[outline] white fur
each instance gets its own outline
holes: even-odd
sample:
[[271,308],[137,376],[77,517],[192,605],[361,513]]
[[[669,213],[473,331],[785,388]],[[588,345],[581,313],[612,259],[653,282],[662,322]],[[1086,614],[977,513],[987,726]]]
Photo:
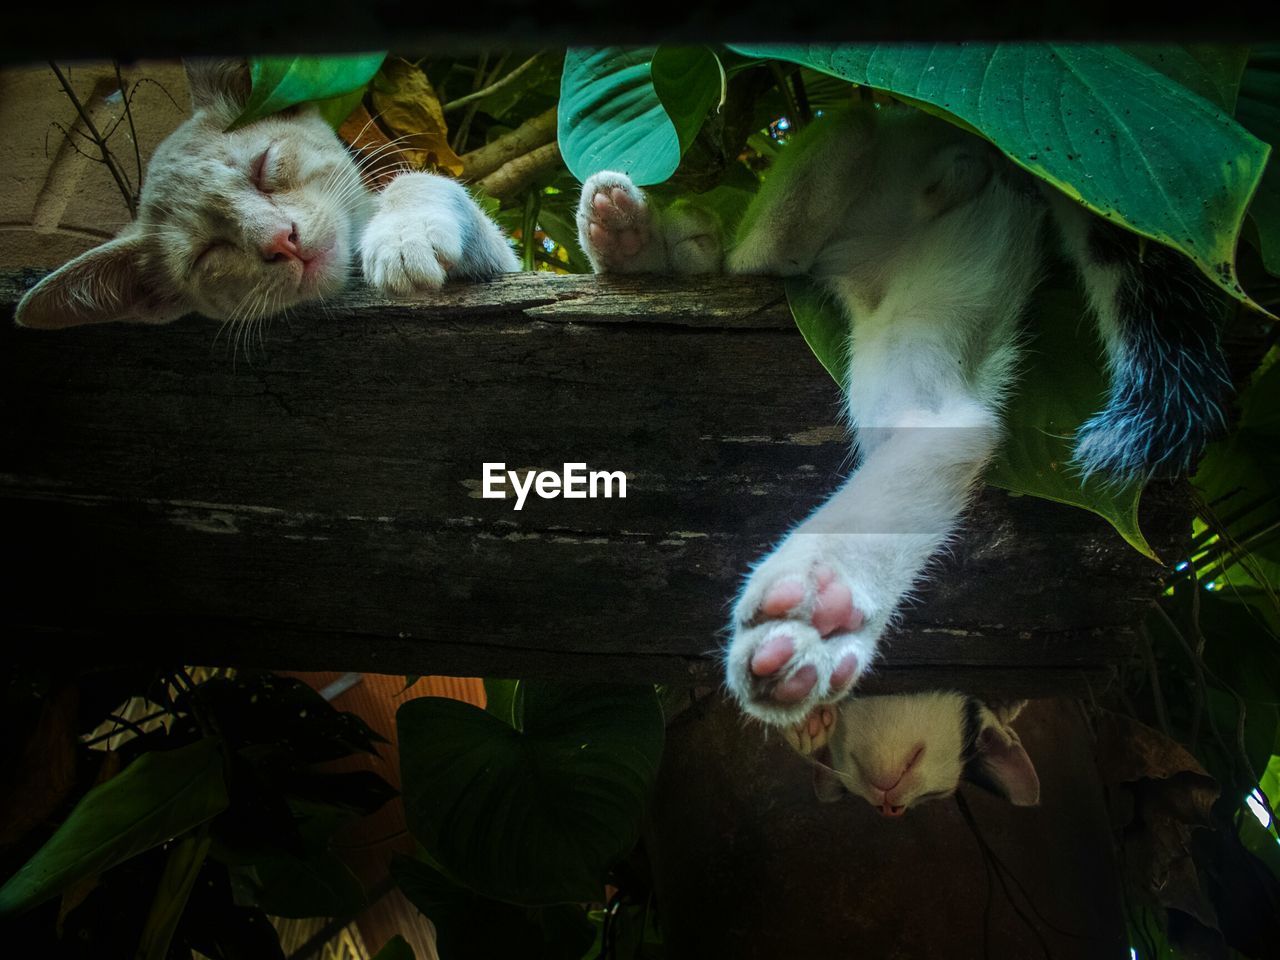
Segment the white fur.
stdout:
[[[481,277],[519,268],[498,230],[456,182],[429,174],[402,174],[377,196],[364,187],[358,167],[340,140],[312,107],[276,114],[228,133],[249,88],[244,62],[189,62],[194,113],[157,147],[148,168],[136,219],[116,239],[85,254],[49,276],[25,296],[15,314],[19,325],[48,328],[117,320],[162,324],[192,312],[246,326],[298,303],[333,295],[347,283],[359,251],[370,284],[397,297],[437,287],[449,276]],[[301,257],[270,257],[271,242],[282,233],[295,235]],[[392,154],[374,158],[376,166],[395,163]]]
[[934,691],[920,693],[852,698],[834,707],[822,706],[798,725],[785,731],[792,747],[818,764],[815,786],[820,798],[831,802],[845,792],[858,796],[888,815],[897,815],[922,802],[952,797],[966,771],[966,762],[972,759],[986,781],[983,785],[997,790],[1017,805],[1034,805],[1039,799],[1039,780],[1013,725],[1026,701],[992,705],[972,702],[977,712],[976,741],[965,743],[969,698],[954,692]]
[[[812,275],[830,290],[850,318],[849,417],[861,463],[831,499],[785,538],[750,574],[735,606],[726,661],[726,685],[749,714],[774,724],[791,724],[847,691],[832,688],[831,671],[852,652],[864,672],[877,657],[879,641],[931,557],[946,543],[1002,433],[1001,408],[1019,361],[1018,320],[1039,278],[1039,238],[1044,209],[1038,195],[1007,179],[990,145],[916,111],[858,111],[823,120],[785,150],[749,211],[728,263],[731,272]],[[619,174],[608,173],[587,181],[579,221],[584,248],[600,270],[677,269],[669,254],[704,229],[686,218],[667,221]],[[753,677],[748,665],[761,644],[781,631],[793,639],[796,649],[782,677],[813,666],[818,680],[808,695],[796,703],[776,703]],[[814,570],[822,565],[834,569],[865,618],[862,628],[824,637],[808,622],[815,604]],[[626,221],[645,241],[630,259],[601,248],[613,211],[594,202],[602,192],[617,196],[626,197]],[[758,610],[769,587],[791,577],[807,585],[806,599],[781,619],[763,619]]]

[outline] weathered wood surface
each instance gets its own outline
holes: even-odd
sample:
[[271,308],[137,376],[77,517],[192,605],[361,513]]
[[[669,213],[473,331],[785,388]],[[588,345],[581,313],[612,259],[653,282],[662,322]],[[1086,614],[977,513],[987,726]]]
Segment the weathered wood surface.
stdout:
[[[521,275],[493,283],[452,287],[428,303],[397,304],[357,291],[341,302],[276,320],[263,344],[233,353],[216,323],[192,317],[162,329],[112,325],[52,333],[3,326],[0,336],[0,512],[10,570],[0,589],[0,614],[17,656],[103,662],[143,658],[309,669],[667,680],[713,677],[727,606],[747,565],[831,491],[848,462],[837,391],[792,326],[779,283],[762,278],[580,278]],[[990,490],[983,494],[963,538],[903,619],[878,682],[883,689],[941,683],[1032,695],[1094,683],[1131,650],[1132,630],[1162,571],[1126,547],[1106,524],[1080,511]],[[510,501],[479,498],[481,463],[554,469],[572,460],[628,474],[627,499]],[[1171,545],[1179,528],[1176,490],[1150,496],[1153,543]],[[0,277],[0,301],[10,306],[36,275]]]

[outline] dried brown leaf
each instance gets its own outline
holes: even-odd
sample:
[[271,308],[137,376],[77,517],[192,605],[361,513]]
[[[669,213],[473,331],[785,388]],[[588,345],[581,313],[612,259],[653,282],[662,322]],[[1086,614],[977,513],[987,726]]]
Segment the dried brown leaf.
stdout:
[[463,162],[452,149],[448,140],[448,129],[440,102],[426,75],[419,67],[400,58],[389,58],[372,85],[371,98],[376,118],[391,139],[406,138],[396,144],[401,148],[398,155],[414,169],[436,171],[455,176],[462,175]]

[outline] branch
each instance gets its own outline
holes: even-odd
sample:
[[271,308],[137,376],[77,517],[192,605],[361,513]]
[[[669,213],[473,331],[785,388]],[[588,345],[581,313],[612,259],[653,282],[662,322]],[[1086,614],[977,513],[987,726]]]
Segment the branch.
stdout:
[[558,143],[552,141],[510,161],[488,176],[474,184],[487,194],[498,199],[503,199],[521,192],[548,170],[560,164],[561,156]]
[[503,89],[528,70],[540,57],[542,53],[536,53],[501,79],[485,87],[443,105],[442,110],[447,113],[475,101],[480,100]]
[[132,219],[136,214],[136,198],[125,177],[119,169],[107,144],[66,78],[55,62],[50,61],[50,67],[59,81],[65,93],[71,101],[94,142],[101,153],[102,161],[111,173],[124,198]]
[[477,180],[485,177],[517,158],[556,140],[557,110],[553,107],[527,121],[509,133],[486,145],[463,155],[464,177],[468,180]]

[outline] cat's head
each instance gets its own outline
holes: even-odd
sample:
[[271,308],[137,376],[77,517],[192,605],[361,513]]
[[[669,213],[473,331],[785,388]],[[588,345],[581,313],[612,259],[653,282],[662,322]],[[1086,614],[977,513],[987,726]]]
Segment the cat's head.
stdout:
[[313,107],[300,108],[265,118],[228,133],[226,129],[242,110],[250,89],[249,74],[244,61],[189,61],[187,65],[194,114],[156,148],[146,172],[136,220],[114,239],[78,257],[43,280],[23,298],[14,317],[21,326],[55,328],[118,320],[163,324],[193,311],[216,319],[248,322],[306,300],[329,295],[343,286],[351,270],[356,224],[368,200],[351,155]]
[[828,744],[815,754],[815,789],[821,799],[832,802],[847,792],[863,798],[886,816],[900,816],[913,806],[953,796],[961,780],[972,782],[1022,807],[1038,804],[1039,778],[1012,724],[1023,704],[999,705],[994,709],[974,698],[951,692],[921,693],[858,697],[841,703],[836,710],[836,721]]

